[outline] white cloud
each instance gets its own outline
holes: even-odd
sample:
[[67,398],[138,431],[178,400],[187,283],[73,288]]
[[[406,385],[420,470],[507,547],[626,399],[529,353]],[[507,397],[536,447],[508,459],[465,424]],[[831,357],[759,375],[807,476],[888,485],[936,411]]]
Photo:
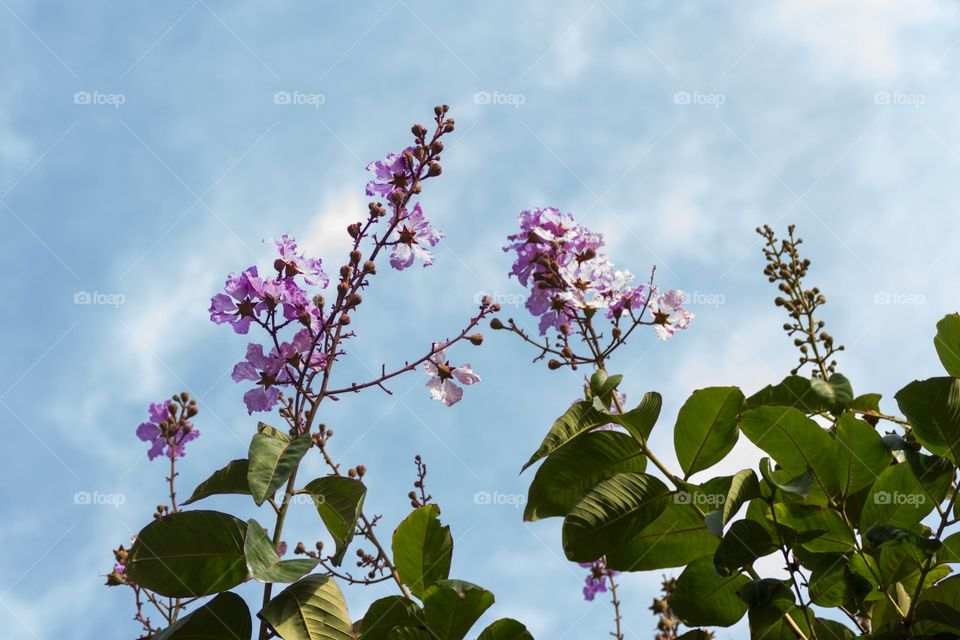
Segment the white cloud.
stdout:
[[[783,35],[809,48],[825,68],[842,70],[868,80],[890,81],[918,63],[929,67],[933,61],[928,58],[918,59],[918,48],[905,46],[906,32],[913,28],[933,25],[941,21],[945,15],[944,4],[935,0],[917,0],[907,3],[894,0],[785,0],[777,6],[774,17]],[[758,25],[763,31],[769,27]]]

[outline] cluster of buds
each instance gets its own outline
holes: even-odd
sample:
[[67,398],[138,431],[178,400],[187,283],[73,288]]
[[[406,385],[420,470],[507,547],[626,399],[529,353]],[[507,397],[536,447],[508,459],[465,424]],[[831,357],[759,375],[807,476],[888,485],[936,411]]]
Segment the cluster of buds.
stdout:
[[414,509],[427,505],[432,499],[432,495],[426,494],[425,482],[425,478],[427,474],[427,465],[423,462],[422,457],[418,454],[414,459],[417,469],[417,478],[413,484],[415,490],[408,493],[411,504]]
[[315,559],[320,559],[323,551],[324,545],[322,541],[316,541],[314,546],[315,550],[307,550],[303,542],[298,542],[293,550],[294,555],[301,555]]
[[795,375],[806,363],[814,367],[813,375],[827,378],[835,372],[837,362],[832,357],[845,347],[837,345],[833,337],[824,330],[825,322],[814,318],[814,314],[827,300],[818,287],[805,288],[803,281],[807,274],[812,261],[800,256],[798,247],[803,243],[803,239],[795,235],[795,225],[788,225],[788,238],[778,240],[773,229],[768,224],[755,230],[766,242],[763,251],[766,262],[763,272],[769,282],[776,283],[781,295],[774,298],[775,305],[786,310],[791,320],[782,326],[800,352],[799,364],[790,372]]

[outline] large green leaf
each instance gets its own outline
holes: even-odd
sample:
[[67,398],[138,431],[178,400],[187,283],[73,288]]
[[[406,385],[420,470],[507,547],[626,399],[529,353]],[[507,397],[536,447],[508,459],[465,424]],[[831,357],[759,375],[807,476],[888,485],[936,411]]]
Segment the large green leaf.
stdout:
[[281,560],[276,548],[263,529],[255,519],[250,519],[247,524],[244,552],[248,568],[253,578],[260,582],[269,583],[287,583],[294,582],[312,571],[317,565],[320,560],[309,558],[285,560]]
[[688,626],[729,626],[737,622],[747,612],[747,606],[736,593],[751,581],[744,575],[719,576],[715,569],[711,556],[704,556],[690,563],[681,574],[677,581],[676,590],[669,596],[669,604],[676,616]]
[[583,493],[599,482],[620,472],[629,471],[643,472],[646,467],[646,460],[639,445],[630,436],[614,431],[597,431],[586,434],[550,455],[537,472],[530,486],[524,517],[524,521],[534,521],[542,518],[567,515],[579,500]]
[[321,518],[336,543],[336,550],[332,563],[339,566],[346,551],[354,536],[357,522],[361,514],[366,493],[366,488],[361,481],[343,476],[330,475],[313,480],[304,487],[304,491],[312,497]]
[[664,510],[670,498],[667,487],[659,480],[647,474],[631,472],[624,472],[602,481],[587,492],[565,518],[563,528],[563,546],[568,559],[579,562],[590,562],[628,542],[654,521]]
[[768,407],[764,406],[741,413],[740,428],[755,445],[766,452],[784,469],[793,476],[803,474],[808,468],[812,469],[815,482],[827,496],[837,495],[839,483],[835,461],[835,444],[827,432],[815,422],[793,407]]
[[387,596],[372,603],[359,624],[360,636],[363,640],[386,640],[391,631],[396,628],[423,625],[422,611],[419,606],[411,600],[402,596]]
[[495,621],[482,631],[477,640],[534,640],[532,636],[523,624],[513,619],[508,618],[504,618]]
[[929,634],[942,633],[947,637],[960,637],[960,575],[947,578],[928,589],[921,595],[916,604],[916,621],[910,630],[918,634]]
[[187,505],[209,496],[219,494],[244,494],[249,495],[250,491],[247,479],[248,469],[248,459],[238,459],[230,462],[224,467],[216,471],[205,481],[198,485],[191,496],[183,505]]
[[709,531],[703,519],[691,503],[669,500],[663,512],[649,525],[625,544],[607,553],[607,564],[610,568],[623,571],[642,571],[683,566],[707,553],[712,553],[718,543],[718,538]]
[[686,478],[698,471],[706,469],[722,459],[732,450],[738,439],[736,417],[742,406],[744,399],[743,393],[736,387],[712,387],[694,391],[679,411],[674,432],[674,442],[678,460]]
[[852,413],[844,412],[839,419],[835,435],[840,495],[850,495],[872,484],[890,464],[892,459],[876,430],[864,421],[856,418]]
[[852,551],[855,546],[853,535],[838,512],[834,510],[787,502],[774,503],[773,510],[778,526],[787,528],[797,534],[797,542],[802,548],[814,553],[842,553]]
[[312,437],[308,434],[292,440],[287,436],[271,428],[264,429],[253,437],[249,450],[248,482],[251,494],[258,506],[273,495],[286,482],[312,444]]
[[330,578],[321,574],[312,574],[289,586],[272,599],[258,614],[283,640],[354,640],[355,636],[342,592],[337,584]]
[[248,575],[244,555],[244,540],[247,524],[233,516],[215,511],[180,511],[155,520],[141,530],[129,552],[126,563],[126,574],[133,582],[167,597],[191,597],[208,595],[229,589],[243,582]]
[[150,640],[250,640],[252,632],[252,622],[250,613],[244,599],[232,592],[223,592],[189,614],[180,618],[168,627],[153,635]]
[[899,407],[911,424],[913,434],[920,443],[930,451],[955,463],[960,465],[960,380],[950,377],[940,377],[919,381],[913,381],[895,394]]
[[598,410],[591,401],[582,401],[574,404],[559,418],[554,423],[538,449],[521,469],[524,470],[536,462],[568,444],[579,436],[597,427],[608,424],[618,424],[624,427],[637,439],[645,442],[659,415],[662,399],[659,393],[647,392],[637,407],[622,414],[612,413]]
[[452,558],[453,541],[449,526],[442,526],[439,520],[439,508],[432,503],[415,510],[398,526],[393,535],[392,546],[395,566],[402,582],[408,586],[412,594],[419,598],[427,587],[448,577]]
[[425,624],[431,637],[437,640],[462,640],[477,620],[494,603],[494,595],[488,591],[468,582],[456,580],[440,580],[428,587],[423,594]]
[[924,517],[934,509],[935,505],[914,474],[908,463],[901,463],[889,467],[882,472],[869,491],[861,513],[860,522],[861,529],[866,532],[875,526],[887,525],[908,529],[916,527]]
[[715,567],[719,573],[726,574],[730,572],[738,572],[740,568],[751,567],[756,560],[772,553],[778,548],[767,529],[760,524],[752,520],[745,519],[736,521],[732,524],[724,535],[714,555],[714,561]]
[[704,520],[707,527],[714,535],[721,536],[724,527],[736,514],[744,503],[760,496],[759,484],[755,472],[751,469],[746,469],[738,472],[731,477],[730,485],[719,506],[706,513]]
[[795,375],[789,376],[777,385],[770,385],[745,400],[745,408],[754,408],[762,406],[782,406],[793,407],[805,413],[818,413],[829,411],[837,413],[852,404],[854,398],[852,388],[848,379],[841,374],[834,374],[827,380],[816,378],[807,378]]
[[937,333],[934,340],[936,351],[944,368],[949,375],[955,378],[960,378],[960,314],[955,313],[947,315],[937,323]]

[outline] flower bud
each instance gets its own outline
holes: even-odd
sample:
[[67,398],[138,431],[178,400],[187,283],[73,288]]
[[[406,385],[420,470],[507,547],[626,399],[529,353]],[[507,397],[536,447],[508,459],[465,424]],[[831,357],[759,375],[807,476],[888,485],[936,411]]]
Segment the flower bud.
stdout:
[[443,128],[443,132],[445,133],[449,133],[453,131],[454,131],[455,126],[455,122],[451,119],[446,122]]
[[356,467],[356,469],[357,475],[362,478],[366,473],[366,469],[365,465],[361,464]]
[[475,333],[469,336],[469,340],[473,345],[478,346],[482,345],[483,339],[483,335],[479,333]]
[[555,370],[561,368],[564,364],[555,359],[551,359],[547,362],[549,370]]
[[490,324],[491,329],[496,330],[501,330],[505,328],[503,322],[498,318],[495,317],[491,319]]
[[491,296],[489,295],[484,295],[482,298],[480,303],[483,308],[489,307],[492,304],[493,300]]
[[359,236],[360,232],[360,227],[358,223],[353,223],[347,226],[347,231],[351,238],[355,239]]
[[415,181],[412,185],[410,189],[411,193],[416,194],[417,194],[421,193],[422,189],[420,181]]
[[442,142],[439,140],[435,140],[437,141],[432,142],[430,146],[430,151],[435,155],[441,153],[444,147]]
[[377,202],[372,202],[368,204],[368,208],[372,216],[377,217],[381,217],[386,214],[385,210],[381,204]]
[[351,467],[348,471],[348,476],[351,478],[356,478],[357,474],[357,473],[356,469],[352,468]]
[[341,278],[345,279],[349,278],[352,274],[352,266],[348,265],[341,266],[339,271]]
[[439,176],[442,172],[442,168],[440,164],[436,161],[432,161],[428,164],[428,168],[427,177],[434,177]]
[[340,316],[340,317],[339,321],[341,325],[345,326],[350,324],[351,320],[348,314],[344,313]]
[[427,131],[425,127],[420,124],[414,124],[411,130],[412,134],[417,138],[421,138],[426,135]]
[[349,297],[347,301],[348,306],[355,307],[362,303],[362,298],[361,294],[357,293],[352,293]]
[[372,261],[368,260],[363,264],[363,269],[365,273],[376,274],[376,264]]
[[351,251],[349,255],[351,263],[355,265],[359,263],[359,262],[362,257],[361,251],[355,249]]
[[293,553],[296,555],[301,555],[305,553],[306,551],[305,547],[303,543],[304,542],[298,542],[295,548]]

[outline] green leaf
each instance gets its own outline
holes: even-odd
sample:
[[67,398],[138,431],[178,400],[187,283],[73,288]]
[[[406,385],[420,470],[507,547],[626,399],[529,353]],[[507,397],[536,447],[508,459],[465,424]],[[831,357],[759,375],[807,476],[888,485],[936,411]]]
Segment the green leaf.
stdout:
[[488,591],[468,582],[456,580],[440,580],[427,588],[423,595],[425,622],[431,636],[436,640],[462,640],[477,620],[494,603],[494,595]]
[[866,580],[850,569],[848,559],[842,554],[816,554],[813,559],[808,559],[804,565],[811,570],[808,590],[811,600],[816,604],[827,607],[844,606],[856,611],[864,598],[872,589],[872,585]]
[[806,378],[794,375],[786,378],[779,384],[766,387],[746,400],[745,407],[749,409],[764,406],[778,406],[793,407],[804,413],[818,413],[826,411],[838,413],[853,402],[853,392],[849,380],[841,374],[833,374],[828,381],[817,378]]
[[868,493],[860,518],[860,526],[863,531],[868,531],[875,526],[886,525],[908,529],[914,527],[935,508],[933,501],[924,490],[907,463],[901,463],[889,467],[883,471]]
[[775,551],[777,547],[767,530],[757,522],[750,520],[738,520],[731,525],[721,541],[714,555],[714,563],[718,573],[725,574],[737,572],[740,568],[751,567],[754,561]]
[[252,622],[250,613],[246,604],[240,596],[231,592],[223,592],[189,614],[180,618],[168,627],[153,635],[150,640],[250,640],[252,633]]
[[249,450],[248,484],[255,502],[259,506],[268,498],[273,496],[276,492],[288,479],[312,444],[312,437],[308,434],[293,440],[278,436],[278,431],[271,429],[254,435]]
[[155,520],[141,530],[129,552],[126,563],[126,575],[137,584],[168,597],[186,597],[203,596],[227,590],[243,582],[248,575],[244,555],[244,540],[247,524],[233,516],[215,511],[179,511]]
[[695,391],[680,409],[674,432],[674,440],[677,457],[686,477],[710,467],[721,460],[732,450],[738,439],[736,417],[742,406],[744,399],[743,393],[736,387],[712,387]]
[[294,582],[312,571],[317,565],[320,560],[309,558],[301,559],[281,560],[276,548],[263,529],[255,519],[250,519],[247,524],[244,551],[248,568],[253,578],[260,582],[267,583],[287,583]]
[[532,636],[523,624],[515,620],[508,618],[504,618],[496,621],[484,629],[478,637],[478,640],[534,640]]
[[809,497],[810,490],[813,484],[814,475],[813,471],[810,467],[801,475],[791,478],[785,470],[779,469],[773,469],[769,458],[765,457],[761,459],[760,466],[761,474],[767,482],[786,493],[799,496],[805,500]]
[[599,400],[603,408],[610,409],[613,398],[613,393],[622,380],[623,376],[618,374],[611,376],[603,369],[599,369],[591,376],[590,383],[590,395],[595,399]]
[[936,557],[938,562],[955,563],[960,563],[960,532],[956,532],[946,537],[942,542],[942,547],[937,553]]
[[707,553],[712,553],[720,541],[708,529],[703,519],[690,502],[680,503],[670,499],[660,516],[627,543],[607,553],[607,565],[613,569],[623,571],[642,571],[684,566]]
[[347,477],[332,475],[316,479],[307,484],[303,490],[311,496],[322,520],[336,544],[336,552],[332,559],[334,565],[339,566],[354,536],[357,522],[361,515],[366,492],[366,488],[361,481]]
[[854,538],[843,519],[837,511],[807,505],[783,502],[774,504],[774,511],[778,524],[795,532],[799,538],[797,542],[802,548],[814,553],[843,553],[853,550],[855,546]]
[[397,627],[416,626],[422,624],[422,612],[419,606],[411,600],[402,596],[388,596],[372,603],[363,619],[359,622],[360,636],[364,640],[386,640],[390,632]]
[[796,608],[793,593],[784,581],[770,578],[753,581],[743,587],[740,593],[741,598],[749,604],[749,622],[751,638],[759,638],[781,640],[794,640],[797,636],[784,616],[788,615],[807,637],[810,637],[810,623],[802,610]]
[[890,464],[892,459],[876,430],[867,423],[858,419],[852,413],[846,412],[840,416],[835,435],[837,458],[835,462],[838,466],[841,495],[850,495],[872,484]]
[[647,392],[637,407],[623,414],[611,413],[600,411],[589,401],[582,401],[574,404],[561,417],[556,420],[539,448],[521,470],[525,470],[536,462],[568,444],[576,438],[600,426],[613,423],[623,426],[636,438],[645,441],[653,427],[659,414],[662,403],[661,396],[655,392]]
[[230,462],[223,468],[216,471],[205,481],[198,485],[191,496],[183,505],[187,505],[209,496],[219,494],[251,494],[247,481],[248,465],[248,459],[238,459]]
[[677,581],[676,590],[669,596],[669,604],[677,617],[687,626],[718,626],[727,627],[737,622],[747,612],[747,606],[736,593],[751,581],[743,575],[721,576],[716,573],[711,556],[704,556],[690,563],[681,574]]
[[439,520],[439,508],[432,503],[415,510],[398,526],[393,535],[392,544],[394,563],[402,582],[407,585],[414,596],[420,598],[426,588],[438,581],[448,578],[452,558],[453,542],[449,526],[442,526]]
[[857,636],[857,634],[842,624],[832,620],[816,618],[814,624],[814,632],[818,640],[854,640]]
[[803,474],[808,468],[812,469],[815,483],[827,496],[836,495],[838,486],[837,471],[834,461],[835,444],[827,432],[815,422],[796,409],[788,407],[761,407],[746,411],[741,415],[740,428],[753,443],[766,452],[784,469],[792,476]]
[[960,379],[941,377],[912,382],[895,394],[898,405],[912,426],[912,431],[917,440],[931,452],[949,459],[956,464],[960,464]]
[[937,331],[934,341],[936,351],[944,368],[949,375],[955,378],[960,378],[960,314],[947,314],[937,324]]
[[258,614],[283,640],[354,640],[355,636],[342,592],[337,584],[330,578],[321,574],[314,574],[303,578],[286,588],[270,601]]
[[759,484],[755,472],[751,469],[746,469],[738,472],[732,476],[730,485],[720,507],[705,514],[705,523],[710,532],[719,537],[723,535],[723,528],[736,514],[744,503],[760,496]]
[[530,486],[524,517],[525,522],[553,516],[565,516],[576,504],[584,492],[599,482],[624,471],[643,472],[646,467],[646,460],[639,445],[629,436],[615,431],[597,431],[586,434],[549,456],[537,472]]
[[602,481],[588,491],[566,517],[563,526],[563,546],[568,559],[579,562],[591,562],[610,551],[627,543],[655,520],[666,508],[670,495],[666,486],[656,478],[642,473],[624,472]]
[[916,621],[910,630],[918,635],[925,634],[932,635],[936,633],[950,634],[954,637],[960,634],[960,576],[952,576],[929,588],[921,595],[916,604]]
[[646,442],[659,416],[662,405],[662,396],[656,392],[646,392],[640,403],[633,409],[621,414],[612,414],[610,421],[623,426],[636,440]]

